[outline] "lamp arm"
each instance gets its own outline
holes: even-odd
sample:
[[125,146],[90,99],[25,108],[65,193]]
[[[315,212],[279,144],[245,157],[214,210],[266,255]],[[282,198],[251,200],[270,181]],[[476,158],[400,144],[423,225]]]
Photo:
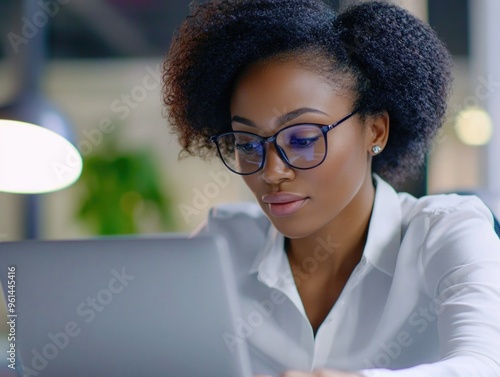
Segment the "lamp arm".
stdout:
[[50,22],[50,15],[42,11],[37,0],[23,0],[14,2],[13,32],[19,40],[17,43],[9,43],[8,53],[13,66],[13,75],[16,85],[14,94],[14,98],[18,99],[28,95],[38,94],[42,92],[42,79],[47,60],[46,51],[46,45],[47,33]]

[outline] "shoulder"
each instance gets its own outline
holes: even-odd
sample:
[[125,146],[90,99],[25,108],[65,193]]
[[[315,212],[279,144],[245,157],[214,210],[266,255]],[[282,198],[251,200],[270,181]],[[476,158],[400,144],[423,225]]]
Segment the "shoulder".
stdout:
[[253,202],[240,202],[236,203],[224,203],[210,209],[209,215],[209,219],[216,220],[214,221],[232,218],[243,218],[255,220],[259,219],[265,216],[263,212],[258,204]]
[[459,195],[455,194],[435,195],[430,195],[417,199],[410,195],[405,193],[398,193],[402,211],[403,228],[407,228],[417,223],[421,225],[426,225],[424,228],[435,231],[452,232],[457,229],[465,230],[467,228],[474,231],[484,230],[487,233],[494,233],[493,218],[492,212],[489,209],[478,197],[471,195]]
[[249,202],[245,202],[241,203],[232,203],[219,205],[210,209],[207,221],[208,228],[221,226],[231,228],[234,230],[241,226],[252,228],[257,227],[258,229],[265,230],[269,227],[269,221],[257,203]]
[[225,239],[227,243],[232,262],[238,279],[246,275],[250,269],[258,252],[264,247],[267,241],[270,228],[270,222],[263,212],[258,204],[250,202],[244,203],[224,204],[211,208],[208,216],[204,224],[195,232],[195,235],[207,234],[219,236]]
[[[446,194],[425,196],[421,198],[416,198],[406,193],[396,193],[393,188],[379,177],[375,176],[377,190],[374,209],[377,224],[384,223],[385,229],[392,223],[394,227],[393,232],[400,230],[395,227],[400,228],[402,240],[409,235],[416,237],[411,243],[415,244],[418,240],[423,241],[431,237],[447,236],[440,241],[450,240],[454,237],[465,236],[469,238],[488,237],[499,240],[494,231],[493,215],[491,211],[478,197],[471,195]],[[381,230],[379,225],[378,230]]]
[[467,217],[479,217],[487,221],[492,224],[493,220],[492,213],[478,197],[471,195],[443,194],[441,195],[429,195],[418,199],[406,193],[398,193],[403,213],[403,216],[406,221],[410,221],[420,216],[429,218],[456,217],[464,216]]
[[216,234],[225,237],[231,246],[236,245],[244,245],[248,244],[257,245],[264,243],[270,226],[270,222],[257,203],[249,202],[233,203],[219,205],[210,209],[208,216],[205,222],[196,233],[201,234]]
[[428,281],[430,289],[434,291],[445,276],[459,276],[481,270],[481,274],[476,276],[486,276],[484,271],[489,270],[498,272],[492,274],[498,274],[500,263],[500,240],[494,231],[493,216],[488,207],[476,196],[466,196],[453,194],[445,195],[432,195],[417,199],[407,194],[399,194],[403,214],[402,235],[402,242],[410,243],[416,247],[418,263]]

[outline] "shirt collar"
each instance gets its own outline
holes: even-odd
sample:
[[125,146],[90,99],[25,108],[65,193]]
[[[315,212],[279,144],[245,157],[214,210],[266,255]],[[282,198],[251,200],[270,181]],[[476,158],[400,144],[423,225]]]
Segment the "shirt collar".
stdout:
[[[363,254],[363,259],[388,275],[392,277],[396,265],[398,253],[401,241],[401,229],[402,217],[399,197],[393,188],[378,176],[374,174],[374,180],[376,188],[375,200],[369,225],[367,240]],[[270,286],[275,286],[278,282],[282,273],[289,270],[285,256],[284,243],[284,237],[271,223],[266,238],[266,243],[257,255],[249,271],[250,274],[258,272],[258,279]]]
[[264,246],[257,255],[251,267],[249,272],[252,273],[258,272],[258,276],[259,280],[271,286],[275,286],[280,278],[280,272],[283,268],[286,261],[285,258],[284,239],[284,235],[278,232],[276,228],[271,223],[269,228]]

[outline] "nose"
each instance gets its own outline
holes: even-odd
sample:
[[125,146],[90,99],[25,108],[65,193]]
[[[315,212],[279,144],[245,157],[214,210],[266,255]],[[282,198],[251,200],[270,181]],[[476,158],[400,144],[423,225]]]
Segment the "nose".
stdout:
[[271,185],[275,185],[287,180],[292,180],[295,176],[295,171],[284,162],[273,144],[269,144],[267,147],[265,163],[260,173],[262,180]]

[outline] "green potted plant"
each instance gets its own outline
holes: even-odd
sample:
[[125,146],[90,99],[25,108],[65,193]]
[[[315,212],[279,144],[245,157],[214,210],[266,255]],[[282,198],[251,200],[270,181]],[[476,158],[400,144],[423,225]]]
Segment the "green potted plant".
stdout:
[[117,141],[118,137],[115,133],[112,137],[104,137],[103,141],[93,153],[84,158],[84,166],[81,178],[78,183],[81,187],[82,193],[77,214],[78,219],[84,222],[93,233],[101,235],[112,235],[141,233],[141,222],[152,218],[157,219],[159,231],[170,231],[175,228],[171,199],[162,187],[161,175],[153,155],[149,149],[143,148],[125,151],[119,148]]

